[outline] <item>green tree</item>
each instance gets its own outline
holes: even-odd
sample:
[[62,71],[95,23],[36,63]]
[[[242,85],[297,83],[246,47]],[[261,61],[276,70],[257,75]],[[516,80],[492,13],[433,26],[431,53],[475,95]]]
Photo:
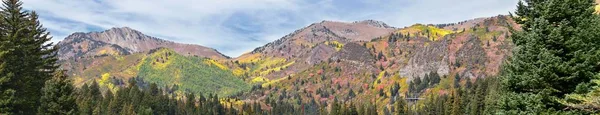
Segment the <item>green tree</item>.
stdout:
[[341,111],[341,106],[338,102],[337,98],[334,98],[333,103],[332,101],[330,112],[328,112],[332,115],[338,115],[342,114]]
[[461,108],[463,104],[461,102],[461,98],[460,89],[454,89],[453,91],[452,98],[453,96],[452,104],[451,115],[458,115],[463,114],[463,112]]
[[64,115],[70,115],[77,114],[77,105],[75,101],[74,90],[72,84],[67,75],[65,71],[60,71],[55,74],[53,78],[47,81],[46,81],[45,85],[42,89],[42,96],[40,99],[40,105],[38,109],[38,114],[42,114],[55,115],[59,114]]
[[[0,114],[8,114],[11,110],[12,101],[14,97],[14,93],[15,91],[14,89],[7,86],[7,82],[9,82],[12,77],[12,73],[5,74],[8,72],[5,72],[5,63],[0,60],[0,73],[5,73],[1,75],[0,76]],[[2,59],[4,58],[4,53],[5,55],[6,51],[0,51],[0,59]],[[1,42],[0,42],[0,47],[6,46],[5,45],[7,43]],[[0,48],[1,49],[3,49],[4,48]]]
[[600,67],[600,27],[598,15],[594,14],[594,0],[527,0],[519,2],[514,18],[518,24],[521,24],[522,31],[513,31],[512,39],[516,47],[511,58],[504,66],[504,70],[501,81],[503,92],[500,101],[500,112],[506,114],[537,114],[549,112],[575,112],[566,105],[559,102],[567,95],[576,94],[587,93],[592,85],[590,81],[599,75]]
[[394,103],[395,111],[396,115],[404,115],[408,114],[407,112],[408,106],[407,108],[407,103],[403,97],[398,97],[395,104]]
[[461,78],[459,74],[457,72],[454,76],[453,83],[453,87],[456,88],[460,88],[460,82]]
[[30,12],[23,10],[21,1],[17,0],[3,0],[3,5],[0,15],[1,20],[0,25],[2,37],[0,41],[5,44],[1,47],[0,52],[7,52],[2,58],[3,63],[6,64],[4,70],[0,75],[1,76],[13,76],[2,89],[14,89],[15,91],[12,103],[9,105],[11,109],[10,113],[27,114],[34,114],[39,104],[41,89],[46,80],[50,79],[55,71],[58,67],[56,63],[57,59],[56,54],[57,49],[52,43],[48,44],[51,38],[45,28],[44,29],[38,20],[38,15],[34,12]]
[[348,114],[346,115],[358,115],[359,113],[357,110],[356,106],[352,103],[350,103],[348,110]]
[[127,104],[123,106],[123,108],[120,113],[122,115],[134,115],[136,114],[134,108],[132,104]]
[[86,88],[78,95],[81,95],[79,101],[80,99],[79,106],[79,111],[83,114],[92,114],[95,108],[98,104],[102,104],[100,102],[102,99],[102,95],[100,91],[99,86],[97,83],[98,82],[93,81],[89,88],[84,87],[82,88]]

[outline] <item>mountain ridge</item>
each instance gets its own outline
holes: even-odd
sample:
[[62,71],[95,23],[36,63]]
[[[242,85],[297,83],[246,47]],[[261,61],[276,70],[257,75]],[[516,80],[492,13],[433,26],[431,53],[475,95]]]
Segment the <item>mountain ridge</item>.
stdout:
[[[410,82],[415,79],[420,79],[432,74],[443,76],[446,85],[452,75],[462,78],[472,79],[497,75],[501,63],[508,55],[511,50],[508,28],[517,27],[510,17],[501,15],[493,17],[481,18],[455,23],[434,25],[430,24],[415,24],[407,27],[399,28],[391,27],[380,21],[369,20],[350,22],[322,21],[308,25],[263,46],[257,48],[253,51],[234,58],[209,59],[199,56],[182,54],[173,50],[166,51],[182,55],[158,54],[152,51],[163,51],[170,48],[163,48],[153,49],[146,52],[135,52],[122,45],[103,45],[116,38],[93,39],[89,40],[84,36],[77,39],[97,44],[104,47],[95,48],[90,54],[98,53],[93,51],[111,49],[112,53],[99,53],[104,55],[88,55],[75,59],[68,59],[64,67],[72,69],[76,83],[85,83],[91,81],[98,81],[100,76],[111,75],[113,79],[125,80],[133,78],[139,78],[167,86],[172,85],[169,81],[177,81],[185,84],[182,90],[188,90],[198,93],[204,92],[234,95],[242,99],[251,101],[262,100],[270,96],[276,96],[284,92],[288,95],[296,95],[303,100],[318,100],[329,102],[336,96],[344,97],[348,93],[356,91],[364,92],[348,99],[368,100],[373,99],[385,99],[380,104],[391,102],[385,98],[374,96],[381,92],[389,93],[388,89],[394,84],[400,84],[402,93],[407,93]],[[214,76],[200,76],[211,72],[196,72],[190,69],[213,71],[229,78],[219,82],[238,84],[242,81],[245,85],[235,86],[248,90],[232,90],[236,87],[217,86],[218,89],[227,89],[227,91],[209,90],[205,88],[201,90],[192,90],[199,87],[212,86],[205,83],[190,83],[186,80],[180,81],[179,78],[192,79],[196,80],[205,79],[215,80]],[[123,39],[135,39],[135,37],[125,35]],[[86,33],[78,33],[73,36],[86,35]],[[416,96],[426,92],[416,92]],[[444,87],[435,90],[444,91]],[[208,69],[199,69],[203,67],[208,67]],[[358,86],[348,86],[353,84]]]
[[[106,52],[113,52],[111,55],[127,54],[144,52],[161,47],[171,48],[180,53],[186,55],[194,55],[211,58],[220,59],[228,59],[228,57],[219,52],[215,49],[193,44],[185,44],[169,41],[146,35],[139,31],[126,27],[113,28],[98,32],[77,32],[68,36],[63,40],[56,44],[61,47],[59,50],[61,60],[72,58],[79,58],[86,55],[90,56],[98,55],[102,55]],[[107,48],[107,45],[116,45],[121,48]]]

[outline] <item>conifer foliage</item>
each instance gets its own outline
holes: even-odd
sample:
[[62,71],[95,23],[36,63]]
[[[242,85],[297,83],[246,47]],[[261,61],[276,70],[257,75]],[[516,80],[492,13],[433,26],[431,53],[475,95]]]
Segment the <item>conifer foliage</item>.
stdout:
[[594,14],[594,8],[595,4],[593,0],[527,0],[519,2],[514,18],[517,23],[521,25],[522,31],[513,31],[512,39],[516,47],[513,57],[504,65],[504,72],[501,82],[504,91],[500,105],[503,114],[533,114],[563,112],[569,113],[579,111],[572,109],[561,103],[566,95],[586,93],[590,87],[595,86],[590,81],[598,78],[600,71],[600,28],[598,15]]
[[0,63],[3,64],[0,74],[0,103],[0,113],[8,114],[12,113],[19,114],[34,114],[38,108],[42,88],[46,80],[50,79],[58,66],[56,63],[57,60],[56,53],[57,48],[51,44],[48,44],[51,38],[45,28],[44,29],[38,20],[38,15],[34,12],[23,11],[22,4],[19,0],[3,0],[3,5],[0,12],[0,45],[0,52],[4,53],[0,59]]
[[77,114],[77,105],[75,101],[76,97],[75,98],[74,88],[71,82],[65,72],[66,71],[59,71],[54,75],[52,79],[46,81],[45,85],[42,89],[42,96],[40,100],[40,106],[38,109],[38,114],[59,115],[57,114],[64,115],[72,115]]
[[157,87],[155,83],[151,83],[149,87],[139,87],[134,79],[130,79],[128,83],[129,85],[122,88],[113,93],[108,89],[105,94],[98,92],[100,90],[97,84],[93,81],[91,85],[84,84],[76,93],[78,95],[76,104],[79,111],[77,114],[92,115],[136,115],[134,114],[149,115],[155,114],[162,115],[199,115],[203,114],[212,115],[222,115],[226,114],[231,115],[237,114],[238,110],[225,106],[217,95],[205,94],[208,96],[200,95],[197,96],[191,92],[183,96],[167,93],[167,91],[172,89],[162,89]]

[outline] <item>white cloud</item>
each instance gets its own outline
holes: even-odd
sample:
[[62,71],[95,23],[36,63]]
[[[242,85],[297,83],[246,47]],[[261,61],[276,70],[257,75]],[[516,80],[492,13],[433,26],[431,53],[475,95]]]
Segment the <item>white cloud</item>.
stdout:
[[23,0],[25,9],[38,11],[41,16],[41,21],[46,28],[50,29],[55,37],[55,41],[62,39],[70,33],[77,32],[99,31],[113,27],[127,26],[157,37],[183,43],[189,43],[202,45],[215,48],[229,56],[236,56],[277,39],[297,29],[322,20],[352,21],[370,19],[381,20],[395,26],[400,27],[410,25],[414,23],[447,23],[460,21],[478,17],[485,17],[500,14],[505,14],[515,8],[516,0],[370,0],[366,1],[360,0]]

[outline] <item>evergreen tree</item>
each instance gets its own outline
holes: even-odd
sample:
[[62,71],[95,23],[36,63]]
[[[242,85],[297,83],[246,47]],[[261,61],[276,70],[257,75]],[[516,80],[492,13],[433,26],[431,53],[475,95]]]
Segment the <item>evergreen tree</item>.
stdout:
[[102,98],[102,95],[100,91],[99,86],[96,81],[92,81],[92,84],[88,87],[82,91],[80,92],[82,96],[79,97],[79,104],[80,102],[79,109],[80,113],[88,115],[93,113],[94,110],[96,105],[98,105]]
[[133,115],[137,114],[135,112],[135,110],[132,104],[127,104],[123,106],[123,108],[120,113],[122,115]]
[[368,104],[367,107],[367,111],[366,115],[378,115],[377,108],[376,110],[377,105],[376,104],[374,105]]
[[461,78],[459,74],[457,72],[454,76],[453,83],[453,87],[456,88],[460,88],[460,82]]
[[461,95],[459,90],[461,89],[454,89],[454,91],[452,97],[453,97],[452,106],[451,115],[458,115],[463,114],[463,112],[461,108],[462,103],[461,102],[460,95]]
[[[107,108],[106,111],[107,114],[112,114],[110,115],[118,114],[120,111],[119,102],[118,104],[118,99],[114,99],[110,100],[105,100],[110,102],[109,103],[106,108]],[[117,92],[119,92],[118,90]]]
[[432,73],[431,71],[429,75],[430,79],[429,77],[431,83],[430,86],[432,86],[439,83],[441,80],[441,79],[439,75],[436,71],[432,71]]
[[501,82],[504,92],[501,97],[500,104],[501,113],[508,114],[542,114],[550,112],[575,112],[566,105],[561,103],[566,95],[586,93],[592,85],[590,81],[600,75],[600,31],[600,21],[598,15],[594,14],[594,0],[527,0],[519,2],[514,18],[518,24],[521,24],[522,31],[513,31],[512,39],[516,47],[513,53],[513,57],[505,64]]
[[42,114],[55,115],[59,114],[62,115],[72,115],[77,114],[77,105],[75,101],[74,89],[71,82],[65,72],[66,71],[60,71],[55,74],[53,78],[47,81],[46,81],[45,85],[42,89],[42,96],[40,100],[41,104],[38,109],[38,114]]
[[[11,107],[14,96],[14,95],[15,90],[14,89],[7,86],[7,82],[9,82],[12,77],[12,73],[7,74],[1,75],[0,76],[0,114],[8,114],[11,110],[12,107]],[[9,72],[5,72],[5,63],[0,60],[0,73],[7,73]],[[2,59],[4,58],[4,53],[5,55],[6,51],[0,51],[0,59]],[[0,42],[0,47],[3,47],[5,43],[1,41]]]
[[101,104],[102,108],[101,106],[102,113],[109,113],[109,110],[110,104],[114,98],[114,95],[111,90],[107,90],[105,94],[104,99],[103,99]]
[[468,78],[465,80],[466,82],[464,87],[467,89],[470,89],[473,85],[473,84],[470,78]]
[[359,115],[359,114],[356,107],[353,103],[350,103],[348,110],[348,114],[345,115]]
[[[56,53],[57,48],[51,44],[47,44],[51,38],[45,28],[42,27],[38,20],[38,15],[34,12],[28,12],[22,9],[22,3],[18,0],[3,0],[3,6],[0,13],[0,22],[1,34],[0,43],[3,43],[0,48],[0,52],[5,52],[0,63],[6,64],[0,74],[3,82],[0,91],[3,91],[3,96],[8,96],[9,98],[2,98],[2,105],[8,99],[13,100],[6,106],[1,105],[4,113],[31,114],[35,114],[38,107],[41,94],[41,90],[45,81],[51,78],[53,73],[58,67]],[[10,94],[15,97],[10,98]],[[10,110],[5,112],[3,110]]]
[[341,107],[339,103],[338,102],[337,98],[334,98],[333,103],[332,101],[330,112],[328,112],[332,115],[339,115],[343,114],[341,112]]
[[193,114],[195,112],[193,108],[195,107],[196,98],[194,94],[195,93],[189,93],[186,95],[186,99],[187,99],[185,103],[186,108],[188,108],[188,110],[186,110],[187,114]]
[[397,98],[395,105],[394,103],[395,109],[395,111],[396,115],[406,115],[407,113],[407,108],[408,110],[407,104],[405,100],[406,99],[401,98]]

